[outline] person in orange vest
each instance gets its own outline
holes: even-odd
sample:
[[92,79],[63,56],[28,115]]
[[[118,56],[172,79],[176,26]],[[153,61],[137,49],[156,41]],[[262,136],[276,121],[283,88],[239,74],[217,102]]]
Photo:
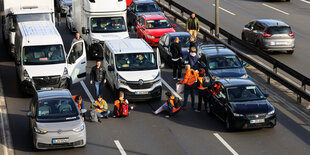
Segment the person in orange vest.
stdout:
[[208,98],[210,93],[209,94],[208,86],[210,85],[210,81],[211,81],[209,77],[207,75],[206,77],[205,69],[201,68],[199,70],[199,74],[197,86],[198,92],[198,108],[194,111],[199,112],[200,112],[202,104],[202,99],[206,105],[206,102],[208,102]]
[[183,80],[178,82],[178,84],[185,84],[184,91],[184,101],[182,107],[182,109],[186,109],[187,104],[188,96],[191,95],[192,107],[194,110],[195,98],[195,91],[196,87],[195,83],[197,82],[198,74],[195,70],[191,69],[190,65],[186,65],[185,68],[186,72]]
[[84,103],[81,96],[79,95],[74,95],[72,96],[75,102],[79,109],[79,110],[84,109]]
[[[113,117],[116,118],[117,116],[121,116],[123,114],[120,114],[120,108],[121,108],[120,106],[122,102],[125,104],[129,105],[129,104],[128,100],[123,97],[125,96],[123,91],[120,91],[119,94],[119,99],[115,100],[114,104]],[[133,108],[133,106],[130,106],[131,111]]]
[[102,118],[103,117],[108,118],[108,117],[110,113],[110,111],[108,109],[108,103],[103,99],[101,94],[99,94],[97,99],[93,104],[93,105],[95,108],[95,110],[97,114],[98,118]]
[[181,106],[179,106],[175,97],[175,96],[172,95],[171,92],[166,92],[165,94],[167,98],[167,101],[155,111],[153,113],[156,115],[163,111],[168,111],[169,113],[169,115],[164,116],[167,118],[169,118],[171,116],[176,114],[180,110]]

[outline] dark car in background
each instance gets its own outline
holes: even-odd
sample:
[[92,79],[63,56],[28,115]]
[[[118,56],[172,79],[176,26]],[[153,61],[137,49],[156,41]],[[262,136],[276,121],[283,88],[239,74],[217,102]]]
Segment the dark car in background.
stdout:
[[139,17],[140,16],[144,14],[159,14],[165,16],[156,2],[157,1],[151,0],[134,0],[128,8],[127,13],[127,17],[128,27],[130,27],[135,26]]
[[[174,32],[172,33],[167,33],[162,36],[159,41],[158,49],[160,53],[161,57],[161,59],[167,63],[167,64],[171,64],[172,62],[171,57],[172,55],[170,51],[170,46],[174,41],[176,37],[179,37],[181,46],[182,46],[182,53],[184,57],[188,56],[189,53],[186,51],[189,49],[190,41],[190,37],[191,35],[187,32]],[[185,65],[188,62],[184,62]]]
[[269,95],[263,93],[256,84],[250,80],[246,79],[222,79],[214,82],[211,88],[212,93],[211,102],[207,103],[206,106],[207,113],[211,115],[213,114],[216,116],[226,124],[226,130],[238,129],[257,128],[262,128],[266,127],[273,128],[276,124],[276,114],[275,109],[268,101],[266,97]]
[[198,53],[200,57],[199,63],[201,67],[205,68],[205,69],[210,77],[214,77],[215,79],[228,78],[241,78],[245,79],[250,78],[247,73],[244,67],[247,64],[244,62],[242,63],[236,54],[224,45],[220,44],[211,44],[207,45],[202,45],[198,47]]

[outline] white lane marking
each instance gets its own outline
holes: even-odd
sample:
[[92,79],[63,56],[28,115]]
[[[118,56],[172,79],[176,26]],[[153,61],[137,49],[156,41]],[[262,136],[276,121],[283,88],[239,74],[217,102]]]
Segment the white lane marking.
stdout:
[[[236,14],[230,11],[228,11],[228,10],[221,7],[218,8],[230,14],[235,16]],[[214,6],[215,6],[215,4],[211,4]]]
[[310,1],[304,0],[300,0],[300,1],[305,3],[310,4]]
[[8,118],[6,105],[4,97],[3,87],[2,86],[2,82],[0,78],[0,119],[1,123],[0,126],[2,134],[2,140],[3,144],[0,144],[3,148],[3,154],[6,155],[13,155],[14,153],[13,148],[11,135],[9,127],[9,123]]
[[93,103],[95,101],[90,92],[86,86],[84,82],[85,81],[80,81],[80,83],[82,86],[84,90],[88,96],[91,102]]
[[230,151],[233,155],[239,155],[225,140],[217,133],[213,133],[216,138]]
[[162,82],[173,94],[181,100],[182,100],[182,97],[178,94],[177,93],[174,89],[170,87],[170,86],[167,82],[162,79]]
[[290,14],[286,12],[276,8],[264,3],[261,4],[267,7],[282,13],[287,15],[291,15]]
[[118,148],[121,154],[122,155],[127,155],[127,154],[118,140],[114,140],[114,142]]

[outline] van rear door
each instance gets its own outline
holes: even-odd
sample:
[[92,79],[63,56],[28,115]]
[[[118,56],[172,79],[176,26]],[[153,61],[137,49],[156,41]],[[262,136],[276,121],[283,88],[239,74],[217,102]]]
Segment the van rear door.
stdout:
[[78,41],[73,44],[72,45],[70,50],[67,56],[66,63],[67,61],[67,65],[68,73],[71,78],[72,84],[74,84],[83,80],[86,78],[86,68],[87,64],[86,51],[85,44],[83,40],[79,41]]

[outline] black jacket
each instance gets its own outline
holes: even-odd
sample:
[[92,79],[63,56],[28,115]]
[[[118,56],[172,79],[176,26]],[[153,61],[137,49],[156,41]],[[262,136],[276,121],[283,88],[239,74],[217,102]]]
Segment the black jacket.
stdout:
[[180,43],[177,43],[173,42],[170,46],[170,51],[172,55],[172,59],[176,59],[182,57],[183,57],[182,51],[182,47],[181,47]]
[[97,66],[95,66],[93,67],[92,68],[90,76],[90,80],[96,81],[99,82],[103,82],[105,79],[105,75],[106,73],[103,67],[101,65],[99,69],[97,69]]

